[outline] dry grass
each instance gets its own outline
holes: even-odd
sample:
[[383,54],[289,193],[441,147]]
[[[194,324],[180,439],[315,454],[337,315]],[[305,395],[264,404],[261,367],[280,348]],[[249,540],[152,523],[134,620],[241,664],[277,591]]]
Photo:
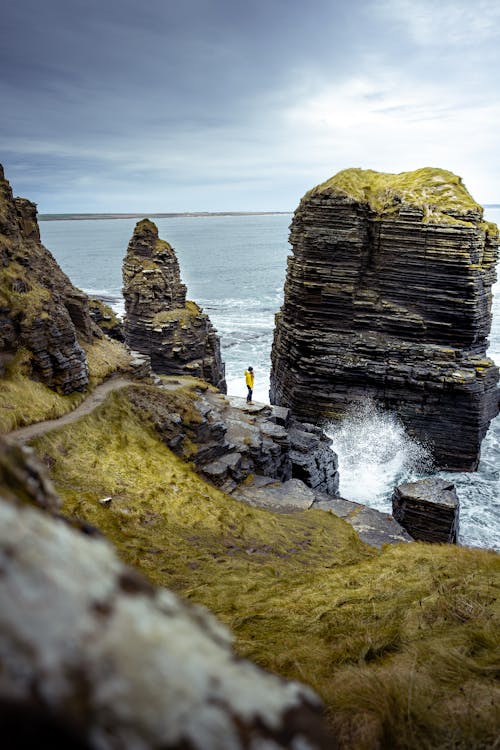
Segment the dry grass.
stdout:
[[84,393],[75,393],[68,395],[62,395],[43,384],[30,379],[31,368],[29,351],[20,349],[8,367],[5,377],[0,378],[0,434],[5,434],[19,427],[50,419],[55,419],[76,408],[94,387],[115,371],[125,368],[130,358],[124,345],[105,337],[91,344],[81,343],[86,351],[89,367],[89,389]]
[[[500,726],[498,675],[498,584],[500,564],[497,554],[448,546],[418,544],[390,546],[379,552],[362,545],[347,524],[318,510],[280,517],[237,502],[205,483],[158,441],[153,431],[135,411],[123,392],[115,393],[92,415],[36,442],[37,450],[52,468],[52,474],[65,501],[65,511],[97,525],[116,544],[123,558],[141,569],[148,577],[208,606],[235,631],[238,650],[270,670],[311,684],[326,701],[329,717],[343,748],[494,748]],[[98,499],[112,496],[111,506],[103,507]]]

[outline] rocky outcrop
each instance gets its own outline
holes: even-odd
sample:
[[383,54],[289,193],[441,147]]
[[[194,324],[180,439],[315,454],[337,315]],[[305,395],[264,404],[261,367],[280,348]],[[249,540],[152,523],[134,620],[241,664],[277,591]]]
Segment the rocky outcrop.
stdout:
[[309,688],[277,678],[233,654],[231,633],[204,608],[181,602],[171,591],[157,588],[121,562],[110,545],[98,535],[83,534],[38,507],[53,508],[54,498],[40,467],[25,462],[22,452],[0,443],[0,723],[3,747],[67,747],[101,750],[166,749],[217,750],[325,748],[336,747],[336,741],[325,729],[319,700]]
[[51,254],[41,243],[35,204],[25,199],[13,197],[12,191],[0,166],[0,373],[20,348],[28,349],[32,376],[52,388],[58,388],[63,394],[85,389],[88,382],[88,369],[85,354],[78,340],[91,341],[95,328],[89,314],[87,297],[72,285]]
[[123,324],[110,306],[101,299],[89,297],[89,312],[90,316],[96,325],[109,337],[121,342],[124,342]]
[[221,359],[219,339],[208,317],[194,302],[186,301],[186,287],[181,281],[179,267],[176,255],[169,243],[159,239],[156,225],[145,218],[136,225],[123,265],[123,291],[126,313],[124,323],[125,342],[134,350],[150,356],[154,371],[161,374],[190,375],[203,379],[226,392],[225,369]]
[[345,171],[309,192],[300,202],[290,229],[294,255],[289,259],[284,304],[277,318],[272,355],[271,402],[290,407],[302,420],[340,420],[352,403],[371,398],[399,415],[410,434],[425,443],[432,451],[437,466],[454,470],[474,470],[478,463],[481,443],[491,419],[498,413],[498,369],[485,353],[491,321],[491,292],[498,252],[498,228],[483,221],[481,207],[473,201],[458,177],[444,170],[426,169],[394,176],[354,169]]
[[196,469],[204,478],[227,492],[233,492],[244,482],[255,476],[286,482],[292,479],[301,481],[315,492],[334,496],[338,489],[337,457],[330,448],[331,440],[317,427],[299,422],[292,417],[289,410],[258,403],[247,404],[245,400],[234,397],[229,398],[209,388],[180,380],[158,388],[131,388],[128,399],[143,413],[147,413],[162,440],[178,455],[193,462]]
[[402,484],[395,488],[392,499],[393,516],[411,535],[415,540],[430,542],[457,543],[459,531],[459,500],[453,483],[439,478],[429,478],[414,482]]

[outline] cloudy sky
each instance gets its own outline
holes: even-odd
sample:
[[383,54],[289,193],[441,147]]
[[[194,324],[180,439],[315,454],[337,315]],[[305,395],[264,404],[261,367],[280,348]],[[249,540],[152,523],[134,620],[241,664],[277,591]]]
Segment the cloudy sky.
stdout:
[[306,190],[351,165],[395,173],[425,166],[441,166],[460,174],[476,199],[483,203],[500,202],[500,2],[494,0],[272,0],[12,0],[3,6],[0,33],[0,160],[16,193],[38,202],[40,212],[150,212],[232,210],[293,210]]

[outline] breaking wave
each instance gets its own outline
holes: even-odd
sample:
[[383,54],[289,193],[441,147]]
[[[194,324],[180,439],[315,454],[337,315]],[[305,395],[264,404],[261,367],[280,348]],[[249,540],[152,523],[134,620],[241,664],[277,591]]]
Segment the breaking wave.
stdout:
[[432,471],[432,459],[426,447],[410,437],[402,424],[394,413],[384,411],[371,400],[367,400],[362,403],[353,406],[341,422],[330,424],[326,431],[333,441],[332,448],[337,454],[339,460],[340,494],[345,498],[357,501],[386,512],[391,510],[391,497],[393,488],[402,482],[415,480]]

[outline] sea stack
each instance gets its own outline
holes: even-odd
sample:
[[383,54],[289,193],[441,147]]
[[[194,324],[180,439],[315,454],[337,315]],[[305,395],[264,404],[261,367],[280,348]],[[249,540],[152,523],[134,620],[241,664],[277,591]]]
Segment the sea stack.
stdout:
[[225,369],[221,359],[219,338],[208,317],[194,302],[186,301],[186,288],[181,279],[177,257],[169,242],[159,239],[157,226],[147,218],[137,223],[123,263],[123,289],[126,313],[124,323],[125,341],[132,349],[150,357],[153,370],[159,374],[190,375],[202,378],[226,393]]
[[349,168],[306,194],[295,213],[289,238],[294,250],[289,260],[283,307],[277,316],[272,358],[270,402],[289,407],[302,419],[318,421],[340,420],[352,405],[369,398],[398,414],[410,434],[430,447],[437,466],[453,470],[476,470],[482,441],[492,418],[498,413],[498,369],[486,353],[491,322],[491,289],[495,276],[499,240],[498,227],[483,220],[483,209],[473,200],[459,177],[443,169],[426,168],[396,175]]
[[23,360],[23,367],[32,378],[65,394],[85,390],[88,383],[88,369],[86,355],[79,341],[91,342],[97,330],[90,317],[87,296],[72,285],[49,251],[41,244],[36,205],[25,198],[15,198],[0,164],[0,377],[16,358]]

